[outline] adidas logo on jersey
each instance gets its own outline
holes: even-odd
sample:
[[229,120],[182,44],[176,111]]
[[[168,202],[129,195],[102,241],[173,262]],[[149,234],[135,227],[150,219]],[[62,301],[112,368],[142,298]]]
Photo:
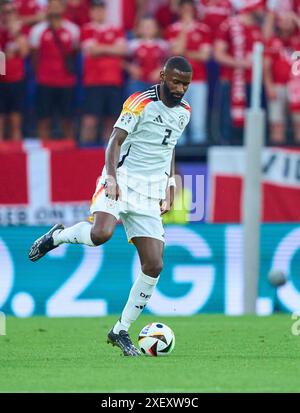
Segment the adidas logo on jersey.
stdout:
[[160,115],[159,115],[152,121],[163,124],[163,121]]

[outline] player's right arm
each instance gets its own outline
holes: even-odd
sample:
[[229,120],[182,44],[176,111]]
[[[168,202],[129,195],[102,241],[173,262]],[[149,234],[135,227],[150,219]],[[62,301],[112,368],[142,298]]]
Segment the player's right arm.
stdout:
[[124,130],[117,127],[114,128],[107,146],[105,160],[107,175],[105,185],[105,195],[109,198],[114,200],[118,200],[120,194],[119,187],[117,183],[116,173],[117,167],[119,161],[120,153],[120,149],[128,134],[128,132]]
[[135,130],[139,121],[141,113],[142,113],[145,107],[151,100],[146,97],[150,94],[138,92],[129,97],[125,102],[121,113],[115,125],[106,150],[106,171],[107,175],[105,187],[105,193],[108,198],[115,200],[119,198],[120,193],[117,181],[116,173],[119,160],[121,147],[127,136]]

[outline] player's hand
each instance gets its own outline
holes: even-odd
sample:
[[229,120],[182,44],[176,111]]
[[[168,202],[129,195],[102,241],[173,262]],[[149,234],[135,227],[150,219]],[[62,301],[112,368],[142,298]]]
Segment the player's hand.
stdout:
[[173,186],[168,188],[166,192],[166,199],[160,201],[160,207],[161,215],[163,215],[171,210],[174,201],[175,189]]
[[114,200],[118,200],[121,194],[119,186],[115,178],[111,177],[108,177],[105,182],[105,186],[104,184],[105,190],[105,196],[110,199]]

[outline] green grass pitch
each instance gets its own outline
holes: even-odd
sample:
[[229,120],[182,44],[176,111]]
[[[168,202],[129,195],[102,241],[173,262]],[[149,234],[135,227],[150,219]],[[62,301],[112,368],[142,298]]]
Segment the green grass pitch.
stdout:
[[106,333],[117,318],[112,316],[101,318],[50,319],[43,317],[35,317],[27,319],[7,318],[7,336],[0,336],[0,392],[205,392],[300,392],[300,386],[300,336],[292,336],[291,329],[293,321],[290,315],[278,315],[267,317],[228,317],[221,315],[200,315],[188,317],[171,318],[145,315],[136,322],[130,331],[135,343],[139,330],[149,322],[158,321],[164,322],[174,330],[176,337],[176,345],[172,354],[166,357],[146,357],[128,358],[121,356],[119,349],[106,344]]

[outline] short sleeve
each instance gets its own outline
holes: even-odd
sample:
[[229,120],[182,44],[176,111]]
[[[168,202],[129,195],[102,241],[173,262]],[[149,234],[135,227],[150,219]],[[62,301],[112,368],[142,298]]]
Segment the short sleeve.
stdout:
[[137,92],[130,96],[124,103],[122,111],[117,121],[114,126],[124,130],[129,134],[133,132],[141,118],[141,116],[147,104],[151,102],[151,99],[148,98],[146,93]]
[[29,34],[29,43],[32,48],[38,49],[40,45],[42,35],[47,28],[47,24],[43,22],[41,23],[39,23],[33,26]]
[[132,95],[127,99],[123,105],[123,108],[121,113],[119,117],[114,126],[124,130],[129,134],[133,132],[139,120],[139,114],[136,113],[131,109],[130,104],[134,95]]

